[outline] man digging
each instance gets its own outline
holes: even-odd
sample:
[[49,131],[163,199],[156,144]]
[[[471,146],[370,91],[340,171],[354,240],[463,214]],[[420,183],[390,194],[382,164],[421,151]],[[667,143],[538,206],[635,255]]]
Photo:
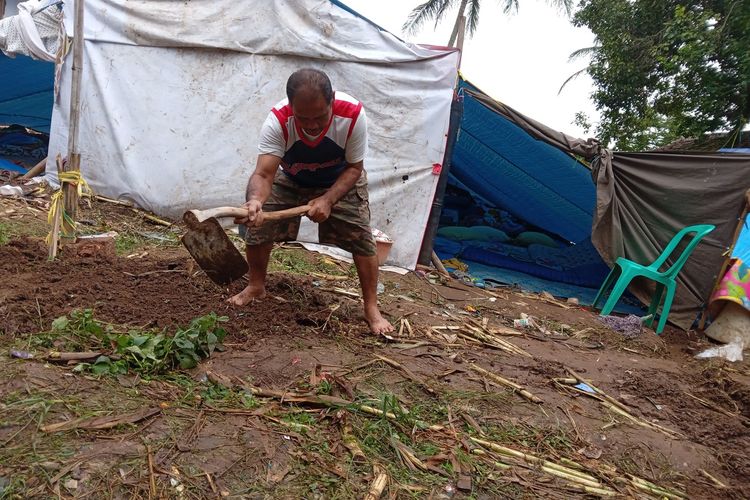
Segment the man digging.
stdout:
[[248,217],[235,220],[244,235],[250,278],[248,286],[228,300],[232,305],[242,306],[265,296],[265,282],[270,255],[274,242],[296,240],[301,218],[264,222],[264,212],[271,212],[308,204],[307,217],[319,225],[319,243],[335,245],[352,253],[360,282],[364,304],[364,316],[372,332],[376,334],[393,331],[393,327],[380,313],[377,302],[378,265],[375,242],[371,232],[367,177],[363,165],[367,144],[367,128],[365,112],[360,102],[343,92],[333,92],[329,77],[321,71],[307,68],[294,72],[288,80],[286,89],[287,97],[272,109],[262,127],[256,168],[249,180],[246,193]]

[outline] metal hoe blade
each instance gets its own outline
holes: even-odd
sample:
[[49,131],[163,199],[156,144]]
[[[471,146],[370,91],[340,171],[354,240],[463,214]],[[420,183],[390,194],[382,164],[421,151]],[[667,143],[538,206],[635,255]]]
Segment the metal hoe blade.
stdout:
[[248,265],[245,259],[231,241],[219,223],[215,218],[210,218],[202,222],[197,222],[196,217],[191,217],[186,213],[184,219],[189,229],[180,239],[191,255],[211,280],[220,285],[226,285],[243,276],[248,272]]

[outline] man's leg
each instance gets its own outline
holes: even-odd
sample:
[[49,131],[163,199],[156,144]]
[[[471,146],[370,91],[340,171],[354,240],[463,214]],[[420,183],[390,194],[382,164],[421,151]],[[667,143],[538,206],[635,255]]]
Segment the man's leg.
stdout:
[[[246,257],[249,267],[249,283],[245,289],[227,300],[231,305],[242,306],[265,296],[265,283],[270,255],[275,241],[290,241],[296,239],[300,224],[300,216],[289,219],[265,222],[261,227],[240,227],[240,234],[246,242]],[[264,212],[271,212],[293,207],[305,203],[307,198],[301,198],[297,189],[281,172],[277,172],[273,185],[270,197],[263,206]]]
[[245,305],[255,299],[263,298],[265,295],[265,282],[270,255],[273,247],[273,242],[269,242],[256,245],[246,245],[246,256],[249,267],[249,283],[245,289],[228,299],[229,303],[234,305],[241,306]]
[[379,310],[377,302],[378,264],[378,259],[376,255],[353,255],[354,262],[356,267],[362,291],[364,306],[364,316],[372,332],[378,334],[394,331],[394,327],[382,316]]

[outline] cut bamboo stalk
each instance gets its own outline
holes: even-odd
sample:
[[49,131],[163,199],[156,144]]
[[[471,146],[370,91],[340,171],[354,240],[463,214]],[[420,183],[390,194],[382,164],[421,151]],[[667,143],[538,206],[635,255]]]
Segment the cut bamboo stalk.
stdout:
[[343,443],[350,453],[351,453],[353,462],[358,463],[364,463],[368,460],[355,437],[351,425],[347,422],[343,422],[341,426],[342,438]]
[[576,378],[576,382],[582,382],[588,385],[591,389],[595,391],[595,394],[585,391],[578,391],[584,394],[599,400],[603,406],[620,415],[626,418],[637,425],[661,432],[673,438],[684,436],[678,432],[651,422],[646,421],[631,414],[629,410],[626,406],[610,396],[587,380],[577,374],[568,367],[568,372]]
[[533,356],[516,345],[495,336],[484,333],[478,328],[468,325],[462,331],[477,340],[494,347],[510,353],[532,358]]
[[373,473],[374,479],[367,494],[364,498],[364,500],[379,500],[383,493],[388,483],[388,476],[386,470],[382,467],[376,464],[373,467]]
[[718,487],[722,489],[726,489],[729,487],[715,477],[703,469],[700,469],[700,472],[706,477],[712,481]]
[[[224,376],[221,376],[209,371],[206,374],[208,378],[216,383],[224,386],[230,388],[236,385],[258,396],[271,398],[280,400],[283,403],[304,403],[320,405],[338,408],[347,408],[394,421],[398,421],[397,416],[391,412],[385,412],[379,409],[333,396],[308,394],[304,395],[298,395],[293,393],[259,388],[248,385],[241,381],[237,384],[234,384]],[[429,424],[420,420],[413,421],[418,427],[432,431],[440,431],[444,430],[444,426],[433,424]]]
[[132,211],[142,216],[146,219],[159,225],[167,227],[171,227],[173,224],[170,222],[149,214],[141,210],[135,208],[131,208]]
[[534,395],[518,384],[502,377],[494,373],[490,372],[479,366],[473,363],[469,364],[469,366],[472,370],[486,376],[491,379],[500,384],[511,388],[518,394],[531,402],[539,404],[543,403],[542,399]]
[[113,204],[124,206],[131,208],[133,208],[133,204],[130,202],[125,201],[117,200],[99,195],[95,195],[94,198],[100,201],[101,201]]
[[[592,476],[578,472],[531,455],[516,452],[518,458],[530,465],[539,465],[541,470],[550,475],[566,480],[570,486],[577,488],[587,488],[590,492],[606,496],[615,496],[620,494],[614,490],[608,488],[604,485],[599,480]],[[507,470],[512,468],[513,466],[502,462],[494,461],[493,465]],[[487,455],[482,449],[476,449],[471,452],[478,455]]]
[[632,475],[628,475],[631,484],[635,487],[643,491],[646,491],[660,497],[665,497],[671,500],[681,500],[685,498],[685,494],[664,489],[650,482]]
[[533,455],[528,454],[500,445],[496,443],[476,438],[470,436],[469,439],[474,442],[488,448],[501,454],[522,460],[529,463],[545,466],[580,478],[587,481],[598,481],[594,476],[542,459]]
[[46,167],[47,157],[45,157],[33,167],[20,177],[19,176],[19,180],[27,180],[32,178],[36,176],[45,171]]
[[446,269],[437,255],[433,250],[432,254],[431,259],[436,268],[439,273],[447,277],[449,277],[450,276]]

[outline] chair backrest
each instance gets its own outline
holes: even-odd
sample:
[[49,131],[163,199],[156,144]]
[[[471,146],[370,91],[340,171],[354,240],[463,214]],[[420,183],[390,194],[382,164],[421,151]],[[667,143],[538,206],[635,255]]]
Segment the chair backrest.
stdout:
[[715,225],[706,224],[687,226],[676,234],[659,257],[649,268],[656,272],[663,265],[685,236],[695,233],[692,239],[686,246],[677,260],[667,269],[660,274],[673,278],[678,274],[694,249],[703,238],[715,229]]

